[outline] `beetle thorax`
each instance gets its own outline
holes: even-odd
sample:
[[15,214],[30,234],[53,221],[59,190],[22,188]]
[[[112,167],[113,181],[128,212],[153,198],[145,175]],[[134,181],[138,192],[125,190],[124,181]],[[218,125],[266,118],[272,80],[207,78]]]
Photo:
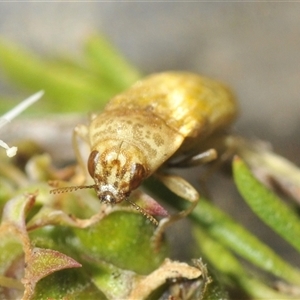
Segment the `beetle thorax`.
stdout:
[[91,153],[88,162],[88,170],[95,182],[95,188],[99,199],[102,201],[110,204],[114,204],[122,201],[128,197],[131,191],[137,188],[145,177],[147,177],[147,168],[140,154],[139,149],[123,141],[113,140],[108,141],[104,141],[98,144],[96,148]]
[[133,147],[126,152],[134,159],[134,155],[140,158],[143,164],[146,163],[148,171],[152,174],[158,168],[176,151],[183,140],[183,136],[168,126],[164,120],[152,112],[152,107],[145,109],[131,109],[127,108],[108,110],[97,116],[93,119],[89,127],[89,136],[90,144],[92,149],[97,149],[100,144],[104,146],[113,143],[112,139],[117,142],[123,141],[127,146],[122,147],[126,149],[129,145]]

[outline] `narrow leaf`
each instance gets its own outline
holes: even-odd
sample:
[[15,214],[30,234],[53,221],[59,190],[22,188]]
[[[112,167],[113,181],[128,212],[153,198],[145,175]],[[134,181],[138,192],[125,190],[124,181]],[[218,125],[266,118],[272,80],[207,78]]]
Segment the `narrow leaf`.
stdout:
[[101,83],[101,79],[92,74],[82,71],[75,72],[57,64],[55,65],[50,62],[45,61],[18,47],[4,41],[0,41],[0,70],[6,74],[10,79],[25,87],[36,90],[41,89],[45,90],[47,97],[52,97],[56,101],[45,101],[43,102],[60,112],[74,110],[89,111],[92,103],[99,103],[99,109],[101,108],[101,104],[105,103],[116,91],[103,82]]
[[[211,203],[203,198],[201,198],[197,206],[191,214],[191,218],[199,225],[205,228],[206,231],[216,240],[229,248],[240,256],[261,268],[292,283],[296,283],[300,281],[300,271],[287,263],[271,249],[239,224]],[[151,192],[155,193],[159,197],[166,200],[171,205],[179,209],[186,209],[189,204],[188,202],[174,195],[158,182],[150,179],[146,182],[147,186],[151,188]]]
[[254,213],[283,238],[299,251],[300,251],[300,220],[297,214],[290,208],[282,202],[282,200],[260,183],[252,174],[244,162],[237,157],[234,161],[233,169],[234,173],[234,178],[239,191]]
[[136,69],[125,60],[122,56],[103,36],[97,35],[93,35],[87,40],[86,45],[86,55],[90,63],[90,67],[94,69],[101,77],[105,78],[108,83],[113,84],[121,91],[127,88],[139,79],[140,75]]
[[217,241],[213,239],[202,229],[198,228],[194,231],[197,239],[198,246],[199,246],[204,256],[221,274],[225,274],[233,280],[244,290],[250,295],[258,299],[289,299],[289,297],[274,290],[261,282],[260,280],[250,276],[244,269],[240,263],[232,254],[227,248],[222,245]]

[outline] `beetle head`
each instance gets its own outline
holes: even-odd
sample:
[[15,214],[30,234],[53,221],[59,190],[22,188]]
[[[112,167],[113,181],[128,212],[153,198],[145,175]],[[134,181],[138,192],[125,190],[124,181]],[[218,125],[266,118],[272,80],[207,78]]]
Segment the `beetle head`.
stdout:
[[94,188],[95,188],[98,198],[103,202],[111,204],[115,204],[120,202],[127,198],[132,190],[136,189],[141,183],[145,177],[146,173],[144,166],[136,157],[134,161],[131,159],[132,155],[129,155],[130,151],[118,147],[117,149],[110,149],[100,154],[98,150],[93,150],[90,155],[88,161],[88,169],[89,173],[95,182]]
[[92,185],[85,185],[65,187],[57,188],[50,191],[53,194],[75,191],[79,189],[83,189],[94,188],[99,199],[104,203],[113,205],[122,201],[125,200],[133,207],[142,214],[155,225],[159,225],[156,219],[135,203],[129,199],[130,192],[138,187],[148,174],[145,167],[138,158],[140,155],[134,155],[133,148],[129,146],[124,149],[124,144],[123,145],[123,149],[121,145],[116,149],[105,150],[101,155],[99,150],[93,150],[90,155],[88,161],[88,171],[96,183]]

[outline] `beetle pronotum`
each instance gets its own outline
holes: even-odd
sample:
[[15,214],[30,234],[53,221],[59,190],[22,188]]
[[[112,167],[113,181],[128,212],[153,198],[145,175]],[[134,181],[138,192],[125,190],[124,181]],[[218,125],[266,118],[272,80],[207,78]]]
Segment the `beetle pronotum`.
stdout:
[[[99,199],[105,203],[114,204],[127,200],[154,223],[159,224],[156,220],[133,202],[129,198],[131,192],[140,186],[144,179],[155,173],[172,191],[193,203],[188,210],[161,220],[157,232],[157,236],[161,234],[166,224],[186,215],[195,207],[199,197],[197,191],[187,182],[183,178],[172,175],[165,175],[159,171],[165,167],[170,160],[179,155],[187,156],[187,161],[194,159],[198,148],[211,136],[227,127],[235,118],[237,111],[236,103],[232,94],[225,86],[213,80],[193,74],[184,72],[165,72],[152,75],[139,81],[126,91],[116,96],[108,102],[103,112],[97,115],[93,116],[88,127],[77,126],[74,132],[73,139],[78,159],[81,160],[76,142],[78,135],[87,140],[91,150],[87,165],[89,174],[94,180],[95,184],[88,186],[81,186],[53,189],[53,193],[68,191],[85,188],[94,188]],[[214,157],[215,151],[204,151],[204,158],[197,156],[196,161],[206,160],[205,155],[208,154],[208,160]]]

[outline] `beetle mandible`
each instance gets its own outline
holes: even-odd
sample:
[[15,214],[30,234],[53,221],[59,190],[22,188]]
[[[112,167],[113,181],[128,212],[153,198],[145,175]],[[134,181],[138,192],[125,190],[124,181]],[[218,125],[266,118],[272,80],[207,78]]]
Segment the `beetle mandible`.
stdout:
[[[87,165],[88,172],[96,184],[89,186],[70,187],[75,189],[82,188],[94,188],[100,201],[113,205],[127,200],[154,223],[158,225],[156,219],[128,199],[131,192],[140,186],[144,179],[155,174],[174,192],[192,203],[191,207],[177,215],[165,218],[160,221],[157,231],[157,237],[161,234],[166,225],[190,213],[197,203],[199,196],[197,192],[189,183],[179,176],[163,174],[160,170],[164,168],[170,160],[179,155],[193,159],[198,148],[211,136],[227,127],[232,123],[237,113],[237,105],[231,91],[222,84],[210,79],[186,72],[164,72],[151,75],[139,81],[126,91],[116,96],[109,101],[102,113],[93,116],[88,127],[77,127],[74,132],[73,140],[76,145],[76,136],[84,137],[88,142],[91,150]],[[208,150],[205,154],[214,158],[215,156],[213,151]],[[65,188],[58,188],[51,192],[63,192]],[[75,144],[78,159],[80,160],[78,148]]]

